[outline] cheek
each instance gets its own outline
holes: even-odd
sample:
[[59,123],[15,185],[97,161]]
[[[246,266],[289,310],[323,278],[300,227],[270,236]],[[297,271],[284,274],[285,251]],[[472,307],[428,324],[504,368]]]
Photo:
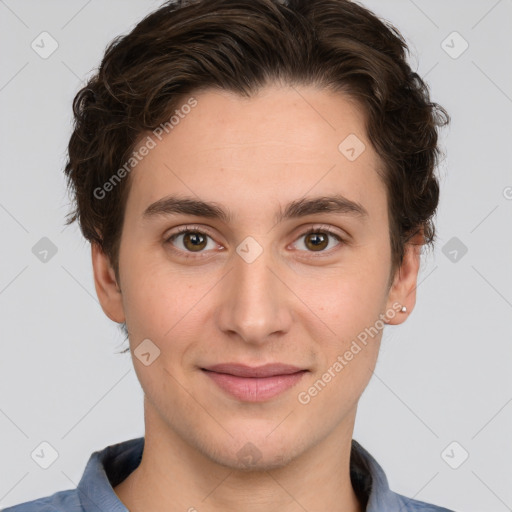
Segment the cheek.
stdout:
[[[318,341],[317,352],[318,368],[311,383],[314,387],[300,390],[306,392],[305,399],[316,403],[316,407],[331,407],[341,415],[354,405],[370,380],[378,355],[384,325],[379,316],[385,303],[384,272],[378,271],[379,276],[355,269],[350,272],[339,272],[329,278],[317,280],[307,295],[307,303],[312,312],[308,313],[312,318],[304,320],[304,325],[319,325],[318,329],[310,332],[310,336]],[[319,336],[319,328],[326,336]],[[322,321],[315,319],[313,313]]]
[[385,286],[387,281],[386,269],[369,271],[376,266],[374,261],[366,267],[362,262],[359,268],[348,267],[319,275],[315,280],[308,283],[308,288],[304,290],[303,299],[309,307],[334,333],[344,338],[348,335],[356,335],[357,331],[374,323],[380,312],[386,298]]
[[[324,296],[310,297],[315,303],[311,308],[323,322],[314,321],[319,330],[310,332],[310,336],[317,341],[315,349],[318,365],[305,390],[303,386],[300,391],[306,392],[305,400],[312,400],[320,410],[327,407],[341,415],[345,414],[355,403],[369,382],[377,360],[384,324],[379,319],[380,307],[379,290],[375,289],[373,294],[367,289],[352,285],[350,280],[332,289],[328,297]],[[304,319],[304,325],[312,325],[312,319]],[[319,335],[320,329],[326,335]]]
[[123,302],[127,326],[130,332],[132,340],[135,346],[147,337],[151,340],[163,351],[170,352],[175,356],[183,350],[204,323],[200,317],[204,312],[204,306],[208,303],[205,299],[209,290],[213,288],[218,279],[213,275],[198,275],[197,270],[193,273],[187,273],[184,269],[177,270],[164,263],[146,265],[143,269],[135,264],[130,267],[130,275],[123,288]]
[[139,338],[161,339],[185,313],[186,305],[183,300],[184,292],[178,294],[174,291],[181,286],[178,279],[163,278],[161,273],[147,268],[142,269],[133,264],[130,268],[129,278],[123,284],[123,304],[128,328],[135,341]]
[[344,419],[355,413],[358,401],[371,378],[375,366],[379,348],[379,340],[375,339],[365,344],[357,341],[355,346],[352,342],[341,343],[327,355],[326,361],[311,378],[297,392],[296,400],[299,408],[309,419],[318,418],[326,431],[341,423]]

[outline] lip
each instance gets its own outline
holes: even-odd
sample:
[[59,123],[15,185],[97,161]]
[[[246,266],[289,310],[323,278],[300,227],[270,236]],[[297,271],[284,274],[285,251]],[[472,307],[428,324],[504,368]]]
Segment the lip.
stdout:
[[205,375],[211,379],[224,391],[241,401],[254,402],[262,402],[274,397],[296,385],[307,371],[292,365],[273,363],[257,367],[230,363],[216,365],[201,369]]
[[209,371],[243,377],[269,377],[281,375],[287,375],[303,371],[304,369],[292,365],[280,363],[271,363],[260,366],[253,367],[246,365],[234,363],[224,363],[202,368]]

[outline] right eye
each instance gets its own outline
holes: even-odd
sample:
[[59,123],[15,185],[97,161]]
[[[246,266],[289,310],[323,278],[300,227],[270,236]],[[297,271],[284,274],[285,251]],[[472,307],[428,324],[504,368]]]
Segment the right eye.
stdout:
[[[179,252],[188,253],[187,258],[189,253],[200,253],[204,252],[204,249],[208,247],[208,238],[212,241],[210,249],[214,249],[217,245],[209,235],[197,228],[185,226],[185,227],[180,228],[174,233],[167,237],[164,243],[172,245],[173,249]],[[176,247],[175,241],[177,245],[182,247]]]

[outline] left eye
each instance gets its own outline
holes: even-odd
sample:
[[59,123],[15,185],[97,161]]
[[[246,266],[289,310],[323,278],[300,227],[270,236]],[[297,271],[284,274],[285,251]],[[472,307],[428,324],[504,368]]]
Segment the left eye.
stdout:
[[311,252],[326,252],[325,248],[326,249],[329,245],[329,239],[332,238],[336,239],[339,243],[343,242],[340,236],[327,229],[312,228],[305,233],[300,236],[298,240],[304,238],[303,246]]

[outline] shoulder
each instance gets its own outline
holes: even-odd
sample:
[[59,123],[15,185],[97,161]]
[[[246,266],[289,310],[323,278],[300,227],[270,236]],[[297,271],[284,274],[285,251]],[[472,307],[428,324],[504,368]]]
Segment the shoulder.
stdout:
[[40,498],[2,509],[0,509],[0,512],[83,512],[83,508],[80,502],[76,489],[74,490],[70,490],[60,491],[50,496]]
[[395,493],[393,493],[397,499],[400,504],[400,508],[401,512],[457,512],[452,510],[429,503],[417,500]]
[[352,446],[350,463],[351,465],[351,477],[354,488],[360,497],[362,502],[366,504],[366,512],[455,512],[455,511],[432,504],[410,498],[395,492],[390,489],[387,478],[383,469],[372,455],[356,441],[352,439]]

